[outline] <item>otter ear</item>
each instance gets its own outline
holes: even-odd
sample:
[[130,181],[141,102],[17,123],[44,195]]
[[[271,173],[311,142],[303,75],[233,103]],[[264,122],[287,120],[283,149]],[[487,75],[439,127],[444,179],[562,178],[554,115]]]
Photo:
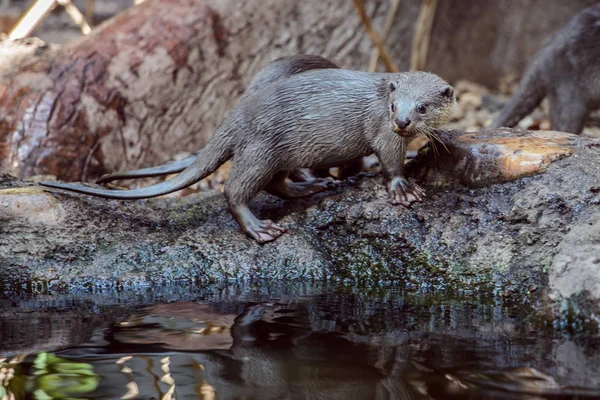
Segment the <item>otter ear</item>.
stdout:
[[390,92],[394,92],[395,91],[397,87],[395,82],[391,81],[390,83],[389,81],[388,87]]
[[447,98],[450,99],[452,98],[454,94],[454,89],[450,86],[448,86],[443,89],[442,88],[441,94],[442,96]]

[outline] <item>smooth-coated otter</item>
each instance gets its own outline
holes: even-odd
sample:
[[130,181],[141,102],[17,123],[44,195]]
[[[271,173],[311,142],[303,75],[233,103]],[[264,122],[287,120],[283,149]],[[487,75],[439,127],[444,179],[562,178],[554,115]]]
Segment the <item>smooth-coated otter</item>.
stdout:
[[568,23],[550,37],[528,66],[516,92],[495,121],[491,124],[490,128],[513,127],[523,118],[534,110],[537,105],[547,96],[549,100],[549,113],[552,129],[579,134],[590,112],[600,107],[600,3],[584,10],[571,19]]
[[378,157],[392,203],[407,206],[422,199],[424,192],[418,186],[410,184],[404,177],[404,160],[407,138],[418,135],[432,136],[434,128],[449,120],[455,104],[454,90],[448,83],[436,75],[424,72],[388,73],[371,73],[340,69],[318,69],[301,73],[275,82],[243,98],[225,119],[190,166],[174,177],[164,182],[145,188],[121,191],[106,190],[52,182],[41,183],[46,186],[115,199],[135,199],[155,197],[182,189],[204,178],[229,159],[233,159],[229,178],[225,185],[224,193],[231,212],[245,233],[260,243],[271,241],[280,236],[286,230],[270,220],[260,220],[248,209],[248,204],[261,189],[283,198],[307,196],[326,189],[328,185],[327,181],[291,182],[286,179],[290,171],[305,168],[321,167],[355,159],[373,153]]
[[[240,100],[255,93],[270,84],[281,79],[310,70],[339,67],[331,61],[323,57],[315,55],[293,55],[279,58],[271,62],[257,73]],[[107,183],[116,180],[143,178],[167,175],[180,172],[192,164],[196,157],[195,154],[187,158],[158,166],[103,175],[95,183]],[[362,158],[340,165],[340,176],[343,178],[360,172],[363,168]],[[307,169],[290,171],[290,178],[295,181],[305,181],[317,179],[313,172],[319,172],[323,175],[322,171],[312,171]]]

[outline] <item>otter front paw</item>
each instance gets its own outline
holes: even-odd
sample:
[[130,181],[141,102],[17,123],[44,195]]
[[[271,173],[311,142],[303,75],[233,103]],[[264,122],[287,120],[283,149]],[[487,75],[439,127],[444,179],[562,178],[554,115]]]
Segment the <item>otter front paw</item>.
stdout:
[[414,184],[410,184],[404,177],[395,177],[388,183],[388,190],[392,204],[401,204],[406,207],[410,206],[410,204],[417,201],[420,203],[425,196],[425,192],[418,186]]

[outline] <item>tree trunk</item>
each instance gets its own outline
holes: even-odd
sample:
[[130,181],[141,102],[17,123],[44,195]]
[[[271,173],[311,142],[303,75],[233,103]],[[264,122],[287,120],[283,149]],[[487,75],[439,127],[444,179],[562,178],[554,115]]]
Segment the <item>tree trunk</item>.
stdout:
[[[194,152],[202,147],[259,69],[269,61],[281,56],[302,53],[322,55],[347,68],[366,69],[373,49],[350,0],[148,0],[140,6],[128,10],[96,28],[92,34],[63,47],[22,45],[25,55],[6,55],[14,50],[15,43],[3,43],[0,51],[0,170],[22,177],[43,174],[55,175],[60,179],[86,181],[103,173],[164,163],[180,152]],[[575,0],[567,6],[560,0],[530,0],[524,8],[521,0],[472,0],[447,0],[437,6],[426,68],[451,81],[465,76],[488,83],[509,72],[518,72],[546,36],[593,0]],[[421,4],[417,1],[402,1],[397,17],[386,43],[397,66],[402,70],[408,69],[414,24]],[[382,28],[390,2],[371,0],[364,2],[377,30]],[[531,15],[523,24],[523,12]],[[508,40],[518,34],[520,41]]]

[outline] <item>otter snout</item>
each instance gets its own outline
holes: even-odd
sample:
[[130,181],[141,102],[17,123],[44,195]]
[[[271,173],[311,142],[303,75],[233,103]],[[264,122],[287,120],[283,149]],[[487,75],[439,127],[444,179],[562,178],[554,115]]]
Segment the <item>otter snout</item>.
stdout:
[[398,129],[402,130],[409,126],[411,122],[412,121],[408,118],[403,118],[405,119],[400,118],[396,118],[394,121],[395,125],[399,128]]
[[408,131],[407,128],[411,125],[411,121],[412,122],[410,118],[406,117],[407,118],[397,118],[393,120],[393,124],[392,125],[393,131],[401,136],[406,137],[413,136],[413,133]]

